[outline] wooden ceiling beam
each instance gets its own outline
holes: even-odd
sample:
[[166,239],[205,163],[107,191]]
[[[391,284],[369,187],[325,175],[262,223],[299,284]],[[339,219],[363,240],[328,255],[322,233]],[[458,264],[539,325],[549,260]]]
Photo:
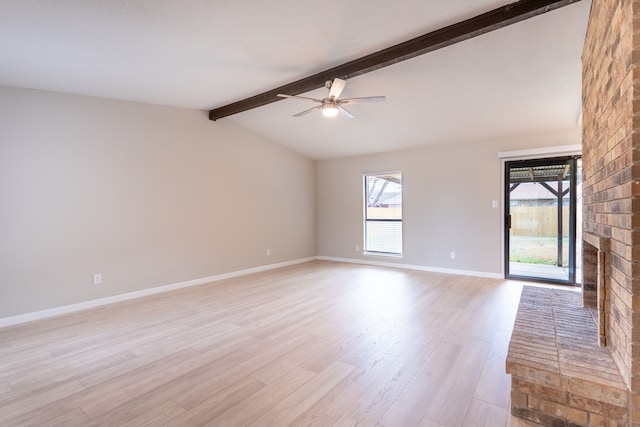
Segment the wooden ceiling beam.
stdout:
[[293,95],[298,95],[324,86],[326,81],[336,78],[348,79],[404,61],[507,26],[580,1],[581,0],[520,0],[469,19],[434,31],[404,42],[293,82],[262,93],[209,111],[209,119],[214,120],[265,105],[282,99],[276,95],[282,93]]

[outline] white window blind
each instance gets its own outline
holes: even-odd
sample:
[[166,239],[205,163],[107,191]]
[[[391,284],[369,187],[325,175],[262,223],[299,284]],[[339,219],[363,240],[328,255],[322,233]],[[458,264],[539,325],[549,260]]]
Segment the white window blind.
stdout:
[[398,255],[402,254],[402,180],[400,172],[378,174],[368,174],[364,176],[365,204],[365,238],[364,247],[366,252]]

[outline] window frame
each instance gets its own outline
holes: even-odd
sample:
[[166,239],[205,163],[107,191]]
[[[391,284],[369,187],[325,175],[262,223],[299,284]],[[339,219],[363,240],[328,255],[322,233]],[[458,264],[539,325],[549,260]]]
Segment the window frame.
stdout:
[[[363,255],[402,258],[404,254],[403,202],[403,179],[401,170],[393,170],[395,171],[379,172],[363,173],[363,225]],[[400,197],[400,218],[369,218],[368,204],[369,198],[368,177],[377,177],[379,178],[390,175],[399,175]],[[368,234],[368,223],[384,223],[387,222],[392,222],[400,224],[399,238],[400,242],[400,252],[394,252],[375,250],[369,249]]]

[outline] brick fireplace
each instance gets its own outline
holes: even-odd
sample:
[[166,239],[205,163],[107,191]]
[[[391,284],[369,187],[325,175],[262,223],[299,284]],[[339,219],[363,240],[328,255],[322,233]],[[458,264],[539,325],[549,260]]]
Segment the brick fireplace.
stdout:
[[[543,425],[565,425],[640,426],[640,0],[593,0],[583,52],[582,152],[583,156],[583,248],[584,283],[580,307],[574,302],[566,317],[566,309],[558,303],[560,296],[547,293],[524,292],[516,324],[527,325],[534,321],[533,335],[518,335],[515,331],[507,365],[513,381],[512,411],[515,415],[537,417],[534,421]],[[610,374],[617,372],[618,378],[597,378],[602,368],[599,363],[605,363]],[[553,322],[544,323],[537,315],[544,310],[551,310]],[[569,322],[578,321],[584,324],[558,323],[554,312]],[[592,336],[591,344],[580,341],[584,336]],[[589,361],[581,356],[594,354],[596,359]],[[571,341],[579,347],[572,349],[565,346]],[[616,412],[626,404],[626,414]],[[586,381],[589,390],[579,388]],[[544,359],[555,354],[558,358]],[[606,414],[606,408],[614,412]],[[591,317],[595,322],[585,321]],[[585,377],[590,372],[595,375]]]
[[[640,133],[640,0],[593,0],[583,54],[583,224],[584,240],[590,249],[585,256],[592,257],[594,247],[601,262],[596,264],[596,306],[601,307],[599,337],[606,345],[630,393],[630,424],[640,427],[640,302]],[[592,300],[591,290],[585,289],[587,301]],[[592,274],[594,268],[590,262]]]

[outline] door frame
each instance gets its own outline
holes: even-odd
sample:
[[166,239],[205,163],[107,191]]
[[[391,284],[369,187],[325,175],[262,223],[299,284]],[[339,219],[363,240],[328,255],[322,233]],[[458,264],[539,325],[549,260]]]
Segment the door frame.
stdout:
[[[503,272],[505,279],[511,279],[576,286],[576,272],[577,260],[576,256],[577,238],[576,234],[577,182],[577,159],[581,158],[581,154],[568,154],[570,155],[537,157],[521,159],[508,159],[503,156],[503,222],[502,226],[503,242]],[[510,266],[510,195],[511,191],[510,184],[510,165],[518,163],[527,166],[533,166],[551,164],[555,162],[561,163],[567,161],[570,163],[569,192],[569,224],[568,276],[567,280],[560,280],[549,278],[527,276],[511,275],[509,270]],[[559,204],[558,209],[562,209]]]

